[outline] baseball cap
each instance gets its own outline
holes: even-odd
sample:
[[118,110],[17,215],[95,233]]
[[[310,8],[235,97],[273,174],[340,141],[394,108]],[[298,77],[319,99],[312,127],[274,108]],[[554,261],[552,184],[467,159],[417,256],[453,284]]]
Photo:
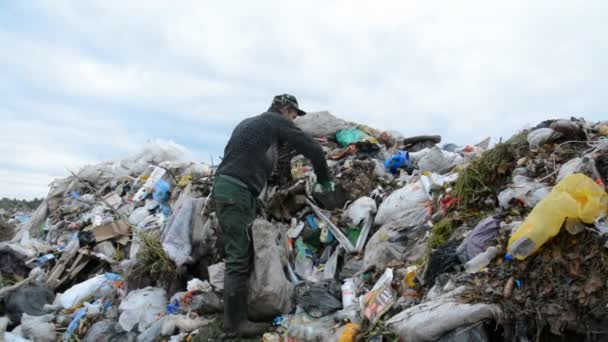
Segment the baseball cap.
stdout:
[[292,107],[297,111],[298,115],[298,116],[302,116],[306,115],[306,112],[300,109],[297,100],[295,96],[288,94],[281,94],[283,95],[278,95],[274,97],[272,104],[273,105],[277,104],[281,106],[283,106],[288,105]]

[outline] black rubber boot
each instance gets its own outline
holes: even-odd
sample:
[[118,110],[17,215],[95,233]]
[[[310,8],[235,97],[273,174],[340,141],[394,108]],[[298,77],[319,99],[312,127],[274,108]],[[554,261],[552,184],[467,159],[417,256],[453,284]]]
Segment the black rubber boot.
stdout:
[[224,330],[226,334],[235,335],[245,337],[258,337],[263,335],[271,325],[264,323],[256,323],[250,322],[247,318],[248,307],[247,306],[247,278],[241,276],[225,275],[224,284]]

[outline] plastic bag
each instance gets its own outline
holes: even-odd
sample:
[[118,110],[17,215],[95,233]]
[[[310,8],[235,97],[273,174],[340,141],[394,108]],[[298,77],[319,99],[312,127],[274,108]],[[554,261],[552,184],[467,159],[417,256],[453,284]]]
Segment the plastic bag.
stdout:
[[5,332],[3,336],[4,338],[3,342],[33,342],[33,340],[26,339],[21,336],[17,335],[19,334],[9,332]]
[[86,165],[79,170],[77,174],[79,178],[85,181],[95,185],[97,187],[103,186],[108,182],[114,179],[116,176],[112,168],[112,164],[107,162],[94,165]]
[[168,336],[173,335],[177,328],[180,332],[190,332],[198,328],[203,327],[212,321],[200,317],[192,318],[185,315],[172,315],[166,320],[164,320],[161,330],[161,334],[164,336]]
[[335,323],[333,315],[328,315],[324,317],[316,319],[312,317],[304,312],[295,315],[289,319],[289,328],[287,334],[290,338],[294,338],[298,341],[332,341],[333,334],[331,330]]
[[9,296],[5,300],[5,309],[4,314],[7,314],[13,324],[19,324],[23,313],[35,316],[43,315],[45,312],[43,309],[44,305],[52,302],[55,297],[54,293],[50,288],[33,284],[35,285],[26,285],[16,290]]
[[165,290],[160,288],[146,287],[146,288],[133,291],[128,294],[119,305],[120,316],[119,321],[120,326],[126,331],[131,331],[138,323],[138,329],[141,333],[155,322],[160,314],[164,313],[167,300]]
[[113,166],[113,172],[122,175],[138,175],[144,172],[151,163],[158,164],[165,161],[173,161],[181,158],[189,153],[186,148],[170,140],[152,139],[147,141],[138,152],[125,159],[115,162]]
[[464,160],[460,154],[446,151],[440,149],[439,147],[435,146],[428,151],[418,162],[418,166],[421,171],[426,171],[435,172],[441,174],[446,172],[454,166],[462,164]]
[[98,275],[86,281],[73,286],[62,294],[58,295],[55,301],[65,309],[71,308],[91,296],[99,297],[109,293],[112,289],[112,283],[117,275],[109,273]]
[[335,251],[333,252],[328,260],[325,265],[323,271],[323,279],[335,279],[337,269],[338,265],[338,260],[340,253],[341,248],[337,247]]
[[535,181],[525,176],[518,175],[513,177],[513,184],[506,189],[499,193],[498,198],[499,203],[502,208],[509,208],[513,199],[521,200],[525,206],[529,208],[532,208],[547,196],[548,196],[552,188],[549,186]]
[[249,298],[248,297],[250,319],[261,319],[272,318],[283,313],[289,313],[293,309],[292,296],[295,287],[286,277],[282,260],[287,260],[287,251],[286,230],[279,226],[274,226],[265,220],[255,219],[252,228],[252,235],[254,251],[254,269],[250,277]]
[[484,251],[490,246],[496,243],[496,241],[500,228],[500,219],[490,216],[481,221],[477,225],[466,238],[464,242],[467,259],[467,261],[473,258]]
[[137,226],[149,216],[150,216],[150,211],[144,206],[145,207],[140,207],[134,210],[129,217],[128,220],[130,224]]
[[335,117],[327,111],[323,111],[321,112],[317,112],[307,113],[307,115],[296,118],[297,119],[293,122],[304,131],[314,137],[333,137],[338,131],[353,127],[354,125]]
[[357,226],[363,221],[370,216],[377,212],[377,206],[376,201],[369,197],[361,197],[351,204],[345,212],[346,216],[350,219],[353,224]]
[[458,173],[452,173],[444,175],[440,175],[436,173],[429,173],[421,176],[421,180],[427,190],[434,190],[443,188],[446,184],[450,184],[456,182],[459,176]]
[[183,202],[182,206],[176,209],[175,213],[169,219],[167,226],[163,232],[162,242],[162,246],[171,260],[179,267],[192,261],[191,254],[192,250],[191,233],[191,227],[193,211],[193,199],[189,198]]
[[406,151],[401,151],[386,159],[384,163],[384,167],[392,173],[394,174],[398,174],[399,169],[405,166],[408,167],[413,167],[409,159],[409,153]]
[[361,311],[364,316],[373,323],[376,323],[392,306],[396,301],[396,296],[395,292],[392,288],[391,285],[393,278],[393,271],[391,268],[387,268],[381,278],[377,281],[372,290],[360,298]]
[[51,315],[35,316],[31,316],[24,313],[21,320],[21,328],[24,337],[29,338],[37,342],[53,342],[57,339],[55,338],[56,332],[56,328],[55,324],[49,322],[51,322],[53,318]]
[[608,196],[602,187],[598,185],[590,178],[582,174],[574,174],[567,177],[555,186],[553,190],[547,197],[537,204],[516,232],[514,232],[509,241],[508,248],[509,253],[518,259],[522,260],[535,252],[548,240],[558,234],[566,218],[577,218],[586,223],[592,223],[597,217],[606,212],[608,204]]
[[444,294],[434,299],[407,309],[390,319],[386,322],[386,326],[405,341],[435,341],[442,336],[451,331],[457,328],[468,325],[491,319],[498,320],[502,315],[499,305],[479,304],[461,304],[457,302],[457,296],[463,293],[465,288],[461,287]]
[[136,193],[133,197],[133,202],[138,202],[142,201],[148,197],[151,193],[153,194],[155,190],[157,184],[167,172],[166,170],[160,167],[154,166],[151,173],[145,182],[142,186]]
[[318,318],[325,316],[330,313],[338,310],[342,308],[342,304],[340,299],[341,287],[335,280],[331,279],[316,283],[302,283],[295,288],[296,298],[296,304],[313,317]]
[[443,336],[435,342],[487,342],[491,340],[486,331],[484,325],[475,324],[477,325],[460,327],[454,330]]
[[596,166],[595,159],[590,156],[585,156],[581,158],[576,158],[572,159],[566,163],[560,168],[556,181],[559,182],[568,176],[575,173],[582,173],[594,179],[602,179],[602,178]]
[[[137,336],[137,342],[157,341],[162,334],[162,330],[165,323],[169,320],[171,316],[164,316],[155,322],[143,332]],[[111,341],[106,342],[113,342],[113,340],[109,340]]]
[[551,128],[541,128],[533,131],[528,134],[527,140],[531,148],[536,148],[544,144],[560,138],[563,135]]
[[215,289],[219,291],[223,291],[224,285],[224,277],[225,265],[224,261],[219,263],[215,264],[208,267],[209,280],[211,284]]
[[421,182],[419,181],[414,183],[408,184],[402,188],[395,191],[384,200],[380,206],[374,221],[375,224],[382,225],[391,222],[397,221],[405,225],[413,226],[421,224],[429,218],[432,204],[431,199]]
[[363,270],[368,270],[374,266],[378,271],[384,269],[391,260],[403,260],[406,249],[405,243],[407,242],[406,234],[409,227],[397,224],[398,223],[390,223],[382,226],[370,239],[365,249],[365,253],[363,261]]
[[362,131],[356,128],[351,128],[349,129],[341,130],[336,133],[336,139],[338,143],[339,143],[341,147],[345,147],[350,145],[362,141],[371,137]]
[[315,268],[313,258],[312,252],[310,250],[305,244],[302,237],[299,237],[296,241],[295,245],[297,250],[295,261],[295,272],[301,279],[309,281],[314,282],[319,280],[321,276],[320,272]]
[[[107,319],[105,320],[96,322],[88,330],[83,342],[100,342],[123,341],[132,341],[136,340],[134,335],[132,340],[127,337],[128,333],[120,328],[120,325],[116,322]],[[151,341],[150,339],[145,341]]]

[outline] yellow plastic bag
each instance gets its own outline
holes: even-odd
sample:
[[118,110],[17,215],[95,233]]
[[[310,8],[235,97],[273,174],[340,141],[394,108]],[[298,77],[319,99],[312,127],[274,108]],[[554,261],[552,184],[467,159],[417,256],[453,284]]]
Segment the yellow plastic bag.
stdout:
[[535,252],[548,240],[558,234],[566,218],[577,218],[586,223],[592,223],[597,217],[606,212],[608,204],[608,196],[602,187],[598,185],[590,178],[582,174],[574,174],[567,177],[557,184],[549,195],[537,204],[517,231],[511,236],[508,246],[508,251],[513,257],[522,260]]

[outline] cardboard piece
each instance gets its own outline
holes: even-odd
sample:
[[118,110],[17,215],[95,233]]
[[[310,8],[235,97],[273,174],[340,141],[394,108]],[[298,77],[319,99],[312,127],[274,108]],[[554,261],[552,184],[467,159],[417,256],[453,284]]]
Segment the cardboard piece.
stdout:
[[111,223],[98,227],[93,230],[93,233],[97,242],[101,242],[107,240],[123,235],[128,235],[131,230],[129,224],[123,220],[118,220]]

